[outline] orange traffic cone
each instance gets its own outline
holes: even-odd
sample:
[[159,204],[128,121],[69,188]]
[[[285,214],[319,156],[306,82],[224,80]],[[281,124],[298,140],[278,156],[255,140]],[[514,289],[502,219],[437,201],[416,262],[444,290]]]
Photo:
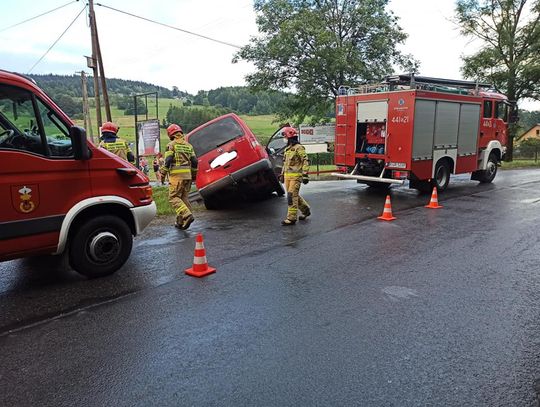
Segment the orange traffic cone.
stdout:
[[387,221],[391,221],[397,219],[392,214],[391,204],[390,195],[386,195],[386,200],[384,205],[384,209],[382,215],[377,218],[383,220]]
[[433,190],[429,204],[424,207],[434,209],[442,208],[442,207],[438,202],[437,188],[435,187],[434,186]]
[[194,255],[193,266],[185,270],[185,274],[196,277],[202,277],[206,276],[215,272],[217,270],[214,268],[209,266],[207,262],[205,249],[202,235],[199,233],[196,238],[196,243]]

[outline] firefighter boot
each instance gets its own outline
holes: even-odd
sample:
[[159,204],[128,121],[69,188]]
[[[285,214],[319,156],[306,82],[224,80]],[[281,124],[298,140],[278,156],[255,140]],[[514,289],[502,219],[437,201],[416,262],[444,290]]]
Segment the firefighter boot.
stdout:
[[292,221],[288,219],[286,219],[281,222],[281,224],[284,226],[291,226],[295,224],[296,222],[297,221]]
[[307,210],[302,213],[299,217],[299,220],[305,220],[307,217],[311,216],[311,212],[309,208]]
[[189,216],[185,219],[184,220],[181,227],[179,227],[183,230],[187,230],[190,226],[193,223],[194,219],[193,215],[187,215]]

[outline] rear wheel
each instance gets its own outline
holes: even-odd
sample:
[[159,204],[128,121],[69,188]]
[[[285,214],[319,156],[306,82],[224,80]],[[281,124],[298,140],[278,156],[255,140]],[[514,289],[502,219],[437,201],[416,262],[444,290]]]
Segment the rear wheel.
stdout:
[[70,265],[74,270],[83,275],[90,278],[102,277],[113,273],[119,269],[126,261],[131,253],[133,237],[130,229],[124,220],[116,216],[109,215],[105,215],[89,219],[78,228],[73,237],[69,250],[69,261]]
[[204,204],[207,210],[214,210],[219,209],[219,203],[217,199],[213,197],[208,197],[210,198],[204,198]]
[[450,168],[445,161],[441,161],[437,163],[433,180],[434,185],[438,191],[443,191],[447,188],[450,178]]

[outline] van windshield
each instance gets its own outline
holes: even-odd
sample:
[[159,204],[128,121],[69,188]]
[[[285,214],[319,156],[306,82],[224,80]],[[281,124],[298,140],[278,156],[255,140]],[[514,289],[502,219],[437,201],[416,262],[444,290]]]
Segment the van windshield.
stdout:
[[231,117],[226,117],[199,130],[193,133],[189,137],[189,142],[193,147],[196,154],[199,157],[216,148],[238,137],[242,137],[244,134],[242,127]]

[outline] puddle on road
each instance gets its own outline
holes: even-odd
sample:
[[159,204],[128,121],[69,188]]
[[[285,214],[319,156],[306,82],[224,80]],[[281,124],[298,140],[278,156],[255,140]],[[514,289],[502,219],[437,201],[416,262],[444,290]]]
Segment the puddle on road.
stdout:
[[399,286],[387,286],[382,289],[383,294],[387,295],[392,301],[396,301],[413,298],[419,296],[416,290],[410,288]]

